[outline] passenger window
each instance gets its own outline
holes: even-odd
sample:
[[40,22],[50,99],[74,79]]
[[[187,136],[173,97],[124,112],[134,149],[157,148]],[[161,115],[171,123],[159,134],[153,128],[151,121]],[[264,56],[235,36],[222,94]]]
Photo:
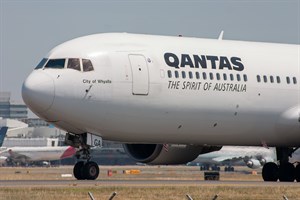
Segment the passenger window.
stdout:
[[261,80],[261,79],[259,75],[257,75],[257,82],[259,82],[260,84]]
[[277,76],[276,79],[277,79],[277,83],[280,83],[281,81],[279,76]]
[[90,60],[88,59],[82,59],[83,69],[84,72],[93,71],[94,69],[92,64]]
[[245,73],[243,76],[245,82],[247,82],[248,81],[247,76]]
[[210,79],[211,80],[213,80],[213,73],[209,73]]
[[287,84],[290,84],[290,79],[291,78],[287,77],[286,76]]
[[200,75],[199,72],[196,72],[196,79],[200,79]]
[[273,83],[274,83],[274,79],[273,76],[270,76],[270,82]]
[[216,76],[217,80],[220,80],[220,74],[218,73],[216,73]]
[[36,67],[35,69],[39,69],[43,68],[48,59],[44,58],[43,58]]
[[230,80],[233,81],[234,79],[234,78],[233,74],[230,74]]
[[182,71],[182,78],[185,79],[186,77],[185,71]]
[[227,79],[227,74],[224,73],[223,76],[224,81],[228,80]]
[[68,59],[68,61],[67,68],[76,70],[81,71],[80,62],[81,61],[77,58],[72,58]]
[[297,84],[297,80],[296,77],[293,77],[293,83],[296,84]]
[[204,80],[206,80],[207,77],[205,72],[204,71],[202,75]]
[[168,77],[171,78],[172,78],[172,74],[171,70],[168,70],[167,74],[168,72]]
[[237,81],[240,81],[241,79],[240,75],[238,73],[237,75]]
[[46,65],[45,68],[61,69],[63,69],[65,64],[65,59],[50,59]]
[[189,74],[189,78],[192,79],[193,79],[193,74],[190,70]]
[[175,71],[175,77],[178,78],[179,78],[179,74],[178,71]]
[[267,82],[267,78],[264,74],[263,79],[266,84]]

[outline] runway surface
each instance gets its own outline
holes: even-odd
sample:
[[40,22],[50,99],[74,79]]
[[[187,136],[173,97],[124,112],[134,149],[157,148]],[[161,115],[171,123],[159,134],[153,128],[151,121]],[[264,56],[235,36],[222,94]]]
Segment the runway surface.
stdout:
[[[163,166],[159,167],[149,166],[102,166],[101,169],[99,179],[92,181],[85,180],[79,181],[73,177],[67,178],[62,177],[63,174],[67,174],[72,176],[73,168],[72,166],[65,166],[67,167],[47,168],[24,168],[20,167],[16,168],[0,168],[0,188],[7,187],[76,187],[86,187],[93,186],[110,187],[114,186],[121,187],[147,187],[174,186],[222,186],[245,187],[255,187],[259,186],[270,187],[286,186],[293,187],[300,187],[300,183],[278,182],[266,182],[262,181],[261,175],[252,175],[252,173],[247,167],[237,168],[235,173],[230,173],[220,172],[221,181],[204,181],[204,172],[199,171],[199,167],[181,166]],[[124,174],[122,170],[135,169],[141,170],[139,174]],[[109,170],[114,172],[112,176],[109,177],[107,173]]]
[[121,187],[128,186],[130,187],[135,186],[137,187],[142,186],[152,187],[159,186],[198,186],[196,185],[203,186],[227,186],[248,187],[270,186],[271,187],[278,186],[299,187],[300,183],[280,182],[274,182],[252,181],[214,181],[192,180],[101,180],[89,181],[85,180],[81,181],[73,180],[0,180],[0,187],[48,187],[63,186],[67,187],[78,186],[123,186]]

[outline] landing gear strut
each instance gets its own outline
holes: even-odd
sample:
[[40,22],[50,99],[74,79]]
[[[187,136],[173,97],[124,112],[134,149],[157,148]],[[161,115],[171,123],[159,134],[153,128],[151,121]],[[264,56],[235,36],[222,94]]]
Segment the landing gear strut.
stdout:
[[91,159],[90,152],[90,147],[86,142],[86,134],[82,134],[78,135],[68,133],[66,134],[65,143],[67,144],[77,148],[81,148],[76,153],[77,160],[78,159],[84,160],[85,161],[80,161],[76,163],[73,169],[73,173],[75,178],[79,180],[93,180],[97,179],[98,176],[100,171],[99,170],[98,164],[92,161],[89,160]]
[[266,181],[271,181],[276,182],[279,178],[279,181],[284,182],[294,182],[295,178],[297,180],[296,181],[300,182],[300,164],[299,164],[295,167],[293,164],[288,162],[289,161],[289,157],[293,156],[291,155],[299,148],[278,147],[276,149],[277,157],[278,161],[279,159],[279,166],[275,163],[269,162],[264,165],[262,172],[262,176],[265,182]]

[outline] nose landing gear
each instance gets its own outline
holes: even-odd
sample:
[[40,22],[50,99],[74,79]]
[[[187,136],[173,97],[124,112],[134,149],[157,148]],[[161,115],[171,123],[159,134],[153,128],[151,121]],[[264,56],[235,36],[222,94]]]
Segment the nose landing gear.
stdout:
[[65,143],[72,146],[78,148],[82,148],[76,152],[76,155],[77,159],[80,159],[85,161],[80,161],[76,163],[73,169],[73,173],[75,178],[78,180],[93,180],[97,179],[100,171],[97,163],[89,160],[91,159],[90,152],[90,147],[91,146],[86,143],[86,134],[82,134],[78,135],[67,133],[66,136]]

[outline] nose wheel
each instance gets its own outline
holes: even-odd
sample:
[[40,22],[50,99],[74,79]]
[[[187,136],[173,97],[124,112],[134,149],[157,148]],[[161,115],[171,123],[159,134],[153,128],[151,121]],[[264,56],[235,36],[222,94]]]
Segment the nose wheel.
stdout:
[[91,161],[87,161],[85,164],[83,161],[80,161],[76,163],[73,169],[73,173],[76,179],[81,180],[93,180],[97,179],[98,176],[100,171],[97,163]]
[[83,171],[84,163],[83,161],[79,161],[81,162],[77,162],[74,167],[73,170],[74,177],[78,180],[83,180],[85,179],[82,172]]
[[80,161],[76,163],[73,169],[73,173],[76,179],[81,180],[93,180],[97,179],[98,176],[100,171],[99,170],[98,164],[92,161],[90,161],[91,158],[89,148],[85,148],[80,150],[76,153],[77,158],[80,159],[80,158],[85,160],[87,161]]
[[99,168],[98,164],[92,161],[90,161],[91,157],[90,149],[91,145],[92,144],[87,144],[87,133],[83,134],[77,134],[67,133],[65,139],[65,143],[71,146],[75,147],[79,149],[76,153],[77,160],[78,159],[83,160],[85,161],[80,161],[76,163],[73,169],[73,171],[74,177],[78,180],[94,180],[98,178],[99,172]]

